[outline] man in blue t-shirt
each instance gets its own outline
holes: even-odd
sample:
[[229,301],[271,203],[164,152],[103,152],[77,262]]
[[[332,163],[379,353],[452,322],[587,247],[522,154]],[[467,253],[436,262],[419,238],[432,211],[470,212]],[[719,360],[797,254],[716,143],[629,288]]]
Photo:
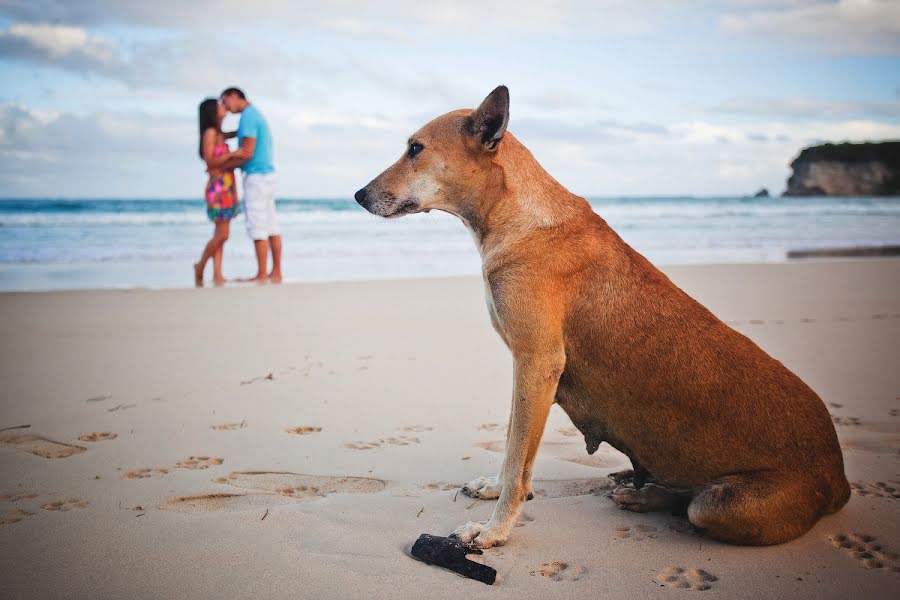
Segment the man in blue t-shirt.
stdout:
[[[267,123],[260,111],[247,100],[245,95],[239,88],[227,88],[221,95],[221,100],[227,111],[241,114],[237,135],[240,147],[225,164],[226,168],[239,168],[243,171],[245,216],[249,235],[254,242],[258,266],[257,275],[248,281],[280,283],[282,278],[281,267],[282,242],[275,207],[275,194],[277,179],[273,163],[272,137]],[[271,248],[273,269],[267,273],[268,254]]]

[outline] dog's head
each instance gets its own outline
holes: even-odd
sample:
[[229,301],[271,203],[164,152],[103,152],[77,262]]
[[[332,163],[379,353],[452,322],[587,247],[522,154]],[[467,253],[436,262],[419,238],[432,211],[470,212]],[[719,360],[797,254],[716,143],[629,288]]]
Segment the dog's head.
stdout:
[[371,213],[389,218],[435,209],[463,215],[498,174],[491,161],[499,148],[509,120],[509,94],[506,86],[499,86],[489,94],[477,109],[450,112],[428,123],[408,139],[406,150],[400,159],[355,194],[356,201]]

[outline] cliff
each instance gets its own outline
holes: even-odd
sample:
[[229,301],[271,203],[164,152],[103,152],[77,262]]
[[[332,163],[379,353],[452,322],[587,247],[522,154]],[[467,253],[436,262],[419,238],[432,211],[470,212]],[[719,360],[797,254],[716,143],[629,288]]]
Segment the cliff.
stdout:
[[786,196],[830,195],[849,196],[875,196],[900,195],[900,140],[876,143],[855,143],[827,144],[804,148],[791,165],[793,173],[787,182]]

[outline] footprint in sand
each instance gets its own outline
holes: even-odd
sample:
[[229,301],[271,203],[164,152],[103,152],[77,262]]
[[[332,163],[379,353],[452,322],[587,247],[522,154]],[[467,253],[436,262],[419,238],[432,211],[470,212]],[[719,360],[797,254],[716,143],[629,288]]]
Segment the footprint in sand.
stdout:
[[164,468],[139,468],[125,473],[124,478],[129,479],[145,479],[157,475],[165,475],[169,473],[169,470]]
[[585,567],[578,565],[570,565],[561,561],[555,560],[549,562],[543,563],[537,568],[529,572],[531,576],[539,575],[555,581],[562,581],[566,580],[577,581],[586,573]]
[[393,446],[407,446],[413,444],[420,444],[420,438],[408,436],[390,436],[381,438],[377,441],[363,442],[353,442],[344,444],[344,448],[358,450],[369,450],[378,448],[384,445]]
[[[573,453],[577,445],[570,442],[563,442],[544,440],[540,443],[538,457],[547,457],[574,463],[589,467],[602,469],[615,468],[630,464],[629,458],[606,443],[601,444],[599,448],[593,455],[588,455],[582,448],[581,453]],[[476,444],[476,446],[492,452],[505,453],[506,440],[495,440]]]
[[277,505],[290,504],[297,502],[292,498],[275,494],[260,493],[252,494],[230,493],[216,493],[193,496],[178,497],[159,505],[159,509],[175,512],[187,513],[204,512],[229,512],[259,509],[267,509]]
[[91,442],[104,441],[111,440],[117,438],[117,434],[109,432],[94,432],[96,433],[85,434],[78,437],[79,441]]
[[52,440],[35,435],[26,434],[24,435],[18,435],[0,436],[0,444],[11,445],[22,451],[46,458],[64,458],[86,451],[84,447],[57,442]]
[[859,426],[861,423],[859,419],[855,417],[842,417],[834,415],[831,415],[832,420],[835,425],[842,426]]
[[430,483],[420,484],[418,487],[423,490],[430,491],[447,491],[452,490],[459,489],[464,485],[459,483],[445,482],[428,482]]
[[858,533],[836,534],[828,537],[832,545],[849,553],[852,558],[860,561],[865,568],[872,569],[887,569],[900,573],[900,555],[885,549],[875,536]]
[[16,493],[10,492],[0,494],[0,501],[2,501],[14,503],[23,500],[33,499],[39,496],[39,493],[28,492],[24,492]]
[[36,513],[18,508],[16,508],[0,516],[0,525],[8,525],[16,523]]
[[718,581],[718,577],[702,569],[694,568],[685,569],[681,567],[673,566],[667,566],[656,576],[656,580],[661,586],[686,589],[693,591],[703,591],[711,588],[711,583]]
[[209,428],[213,430],[220,431],[231,431],[246,428],[248,422],[242,421],[238,423],[228,423],[210,426]]
[[290,434],[295,435],[308,435],[313,433],[317,433],[322,431],[322,427],[310,426],[298,426],[296,427],[286,428],[285,431]]
[[573,426],[568,426],[566,427],[561,427],[557,428],[557,432],[565,436],[569,437],[573,437],[580,436],[581,432],[577,428]]
[[896,499],[900,497],[900,481],[891,481],[887,482],[881,481],[873,481],[863,482],[851,482],[850,485],[853,492],[861,496],[867,496]]
[[160,509],[181,512],[241,511],[319,499],[331,494],[362,493],[378,493],[386,487],[382,480],[360,477],[335,477],[308,475],[285,472],[258,472],[234,472],[222,477],[214,478],[213,482],[248,490],[251,493],[220,493],[176,498],[160,505]]
[[77,499],[67,499],[69,500],[53,501],[49,502],[42,505],[41,508],[47,511],[58,512],[65,512],[71,510],[84,508],[88,505],[88,501]]
[[206,469],[212,466],[220,465],[224,462],[222,458],[203,456],[191,456],[186,459],[181,460],[176,463],[175,468],[195,470]]
[[888,412],[889,416],[896,416],[900,415],[900,409],[895,409],[890,409]]
[[398,428],[401,431],[417,433],[431,431],[435,428],[434,427],[425,425],[411,425]]
[[634,526],[623,526],[617,527],[613,538],[622,540],[629,539],[637,542],[658,537],[658,531],[657,527],[641,524]]

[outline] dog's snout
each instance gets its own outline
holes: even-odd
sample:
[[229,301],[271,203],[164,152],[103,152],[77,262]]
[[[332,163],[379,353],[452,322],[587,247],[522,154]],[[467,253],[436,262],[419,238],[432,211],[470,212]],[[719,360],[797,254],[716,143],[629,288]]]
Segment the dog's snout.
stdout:
[[355,193],[354,197],[357,202],[362,205],[364,203],[366,196],[366,188],[362,188]]

